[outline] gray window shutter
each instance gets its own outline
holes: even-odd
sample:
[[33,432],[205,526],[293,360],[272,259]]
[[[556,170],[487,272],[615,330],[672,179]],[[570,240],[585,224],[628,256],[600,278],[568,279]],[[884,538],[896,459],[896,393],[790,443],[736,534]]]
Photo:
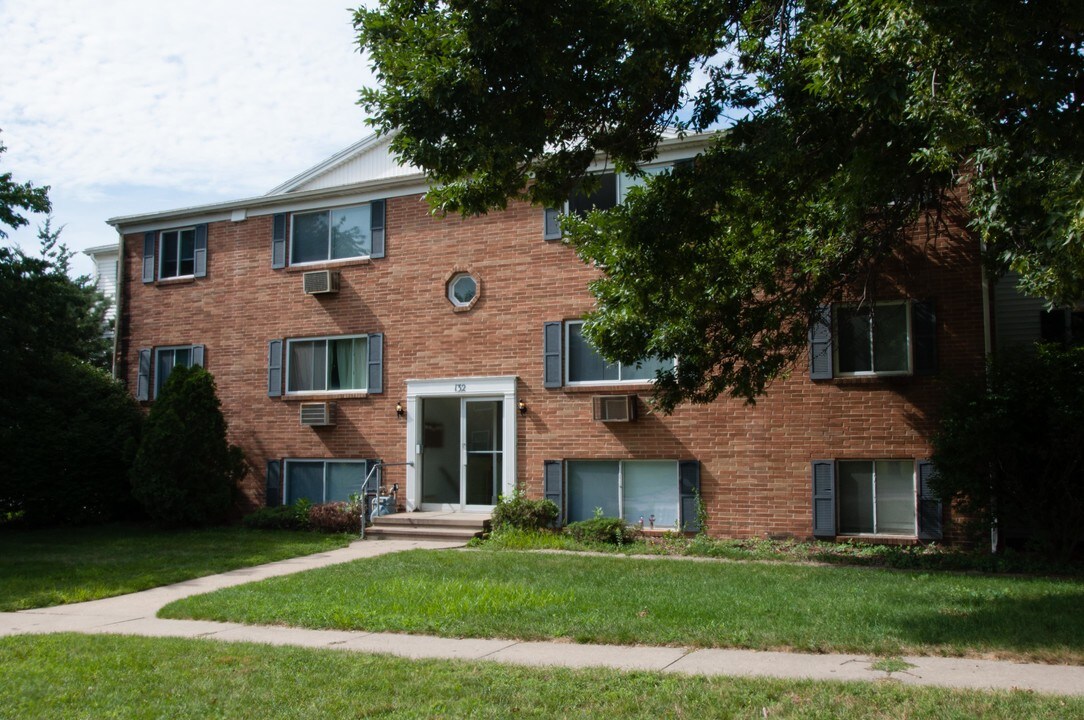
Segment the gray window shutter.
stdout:
[[196,367],[204,367],[204,363],[205,345],[193,345],[191,348],[191,366]]
[[138,371],[136,391],[136,399],[139,401],[148,401],[150,397],[151,349],[141,349],[139,352]]
[[926,376],[936,374],[938,369],[935,307],[933,301],[914,301],[912,305],[912,322],[914,365],[913,371],[915,375]]
[[144,236],[142,267],[142,283],[150,283],[154,282],[155,276],[155,266],[154,261],[156,236],[156,232],[146,232]]
[[549,500],[555,503],[559,509],[559,513],[555,523],[556,528],[564,525],[563,468],[563,463],[559,460],[544,460],[544,466],[543,491],[545,499]]
[[269,507],[275,507],[281,505],[282,501],[282,463],[278,460],[268,460],[266,466],[265,504]]
[[917,462],[918,482],[918,536],[920,540],[939,540],[943,538],[942,509],[942,501],[936,497],[929,485],[929,481],[936,475],[936,469],[933,463],[927,460]]
[[272,257],[272,269],[284,268],[286,264],[286,254],[287,214],[275,214],[273,220]]
[[543,364],[544,368],[543,387],[549,388],[560,387],[562,383],[562,322],[545,322],[544,327],[543,350]]
[[383,344],[384,336],[380,333],[375,333],[368,336],[368,384],[367,389],[369,393],[382,393],[383,357]]
[[381,258],[385,257],[385,215],[386,205],[385,200],[375,200],[370,204],[371,218],[371,247],[370,258]]
[[699,532],[704,529],[699,526],[697,508],[697,502],[700,492],[700,462],[695,460],[680,461],[678,467],[680,508],[679,527],[691,532]]
[[830,460],[816,460],[811,463],[813,506],[813,536],[830,538],[836,536],[836,511],[834,494],[835,488],[834,461]]
[[832,316],[831,305],[818,307],[816,316],[810,326],[809,337],[810,378],[816,380],[833,378]]
[[208,229],[206,224],[201,224],[196,226],[195,230],[194,253],[194,277],[205,277],[207,272],[207,235]]
[[282,361],[283,341],[279,340],[271,340],[268,344],[268,397],[280,397],[282,394]]
[[561,229],[559,223],[560,211],[554,208],[544,208],[544,222],[543,239],[548,241],[553,240],[560,240],[562,237]]

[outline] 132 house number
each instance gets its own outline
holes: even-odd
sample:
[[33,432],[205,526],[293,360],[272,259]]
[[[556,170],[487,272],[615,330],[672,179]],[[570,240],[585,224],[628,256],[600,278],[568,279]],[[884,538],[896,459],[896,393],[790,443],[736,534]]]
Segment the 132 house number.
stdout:
[[467,384],[454,384],[454,391],[458,393],[467,392]]

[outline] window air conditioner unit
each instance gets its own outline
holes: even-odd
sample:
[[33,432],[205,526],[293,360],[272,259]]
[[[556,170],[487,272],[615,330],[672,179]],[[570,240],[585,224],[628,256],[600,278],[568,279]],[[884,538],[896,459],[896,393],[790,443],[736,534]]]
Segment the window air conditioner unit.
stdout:
[[300,404],[300,422],[302,426],[307,426],[314,427],[335,425],[335,404],[327,402],[306,402]]
[[605,422],[628,422],[636,419],[636,395],[607,395],[593,397],[593,418],[598,421]]
[[335,271],[325,270],[313,271],[303,273],[303,289],[305,294],[313,295],[335,293],[339,292],[339,273]]

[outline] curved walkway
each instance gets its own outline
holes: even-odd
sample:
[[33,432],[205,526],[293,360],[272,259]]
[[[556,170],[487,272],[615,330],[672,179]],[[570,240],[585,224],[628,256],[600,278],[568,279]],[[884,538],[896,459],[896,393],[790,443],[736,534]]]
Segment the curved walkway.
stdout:
[[118,597],[11,613],[0,613],[0,636],[60,632],[199,638],[230,642],[250,642],[396,655],[400,657],[475,660],[539,666],[596,667],[692,674],[850,681],[875,681],[889,678],[910,685],[929,685],[976,690],[1017,689],[1060,695],[1084,695],[1084,667],[1035,664],[988,660],[917,656],[903,659],[912,666],[905,671],[887,672],[872,667],[877,659],[859,655],[790,653],[727,649],[572,644],[568,642],[528,642],[500,639],[460,639],[387,633],[315,630],[274,626],[251,626],[232,623],[157,619],[157,610],[174,600],[223,588],[315,568],[414,548],[443,549],[462,546],[454,542],[373,540],[355,542],[347,548],[214,575]]

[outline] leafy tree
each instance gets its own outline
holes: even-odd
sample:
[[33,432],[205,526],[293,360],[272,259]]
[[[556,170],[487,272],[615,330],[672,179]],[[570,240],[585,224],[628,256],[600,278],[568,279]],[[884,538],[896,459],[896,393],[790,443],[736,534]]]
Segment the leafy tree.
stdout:
[[[29,223],[17,210],[38,213],[46,213],[50,211],[51,205],[47,195],[48,187],[37,187],[28,182],[18,183],[12,179],[12,172],[0,173],[0,240],[8,237],[2,226],[6,225],[14,230]],[[6,146],[0,141],[0,156],[6,151]]]
[[213,376],[202,368],[177,366],[173,368],[148,415],[143,436],[130,475],[134,495],[151,518],[164,526],[201,526],[223,521],[232,507],[234,489],[244,470],[240,450],[227,442],[227,424],[222,414]]
[[980,528],[988,528],[995,517],[1002,529],[1024,531],[1047,554],[1067,561],[1084,543],[1084,347],[1065,349],[1046,344],[1033,353],[1019,353],[994,361],[986,376],[964,384],[947,400],[933,440],[934,460],[940,473],[930,484],[942,498],[961,504],[965,515],[974,518]]
[[925,216],[936,233],[944,213],[965,211],[996,273],[1010,267],[1021,273],[1027,290],[1061,303],[1084,297],[1084,56],[1084,6],[1073,0],[1031,2],[904,0],[555,0],[544,5],[486,0],[384,0],[377,9],[356,10],[355,25],[382,87],[363,89],[360,101],[403,159],[424,168],[436,187],[429,195],[436,210],[469,214],[504,207],[511,197],[557,207],[576,187],[592,188],[584,174],[599,152],[619,171],[637,174],[667,130],[700,131],[726,125],[694,162],[653,178],[621,207],[563,222],[568,241],[604,274],[592,287],[598,303],[584,331],[610,359],[631,362],[653,355],[683,359],[656,384],[657,399],[666,410],[685,400],[705,402],[727,393],[752,401],[804,353],[808,323],[824,300],[867,281],[909,242],[906,228]]
[[0,248],[0,455],[5,462],[0,478],[0,521],[11,515],[31,524],[96,522],[130,516],[134,509],[126,477],[138,440],[142,414],[127,392],[103,369],[108,363],[108,345],[102,337],[105,300],[85,277],[73,281],[68,275],[70,255],[48,220],[40,230],[41,256],[30,257],[18,249]]

